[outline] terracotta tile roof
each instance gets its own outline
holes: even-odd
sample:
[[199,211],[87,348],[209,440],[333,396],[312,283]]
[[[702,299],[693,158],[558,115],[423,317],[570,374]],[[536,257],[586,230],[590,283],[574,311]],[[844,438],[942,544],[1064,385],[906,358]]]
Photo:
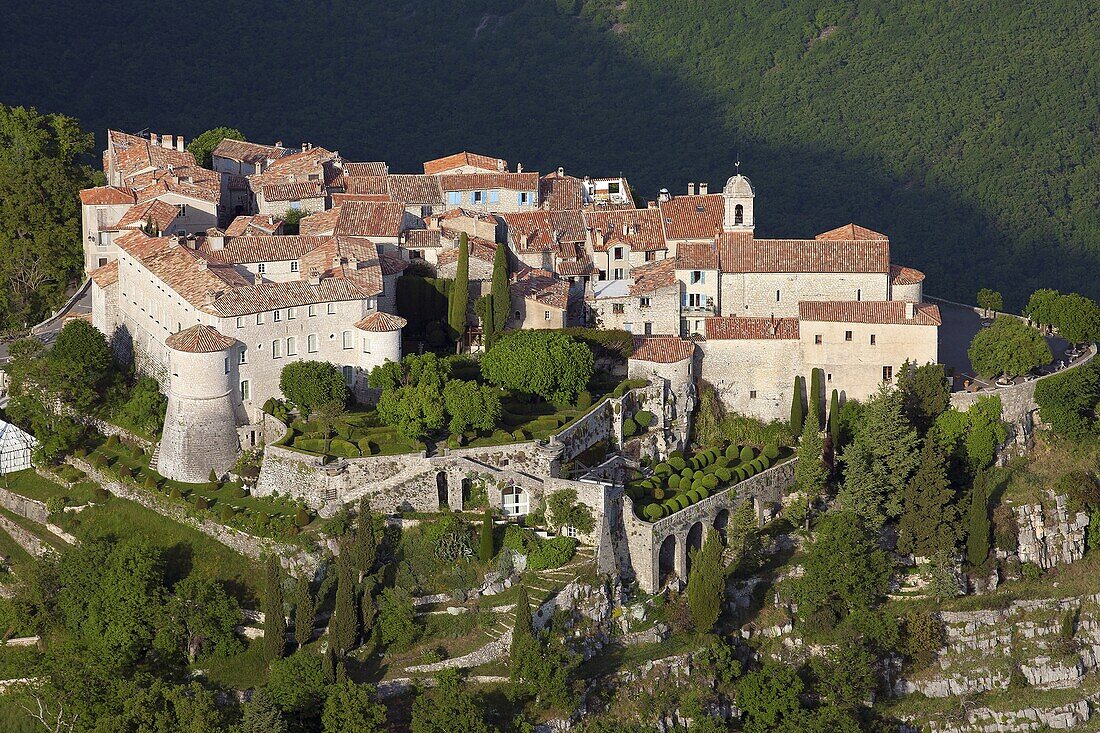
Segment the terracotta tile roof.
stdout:
[[405,232],[405,239],[403,246],[417,249],[438,248],[442,246],[441,234],[440,230],[416,229]]
[[401,274],[409,266],[409,262],[400,257],[383,253],[378,255],[378,259],[381,272],[385,276]]
[[388,165],[384,162],[348,162],[344,161],[343,166],[346,177],[383,176],[388,174]]
[[248,236],[227,237],[221,249],[212,249],[209,239],[205,239],[196,251],[207,261],[223,264],[240,264],[297,260],[328,242],[329,237],[317,236],[254,235]]
[[443,193],[441,189],[439,177],[426,175],[405,174],[397,175],[391,174],[385,178],[389,196],[395,201],[410,204],[433,205],[443,205],[444,201]]
[[316,173],[324,164],[335,160],[338,155],[321,147],[313,147],[313,148],[284,156],[272,163],[263,175],[288,175],[292,176],[312,173]]
[[[914,304],[901,301],[800,301],[799,306],[799,318],[804,321],[809,321],[937,326],[942,322],[938,306],[931,304]],[[907,307],[913,307],[913,318],[906,318]]]
[[496,217],[492,214],[460,207],[455,207],[428,217],[436,221],[442,226],[444,222],[453,221],[457,219],[471,219],[491,223],[495,226],[497,221]]
[[321,212],[314,213],[299,220],[299,233],[303,236],[307,236],[330,235],[334,233],[336,224],[341,212],[341,206]]
[[568,283],[558,278],[552,273],[543,269],[528,269],[515,275],[510,285],[511,294],[565,311],[568,306],[568,297],[569,287]]
[[750,233],[722,233],[719,246],[722,272],[824,273],[829,272],[868,273],[887,273],[890,265],[890,248],[888,240],[786,240],[754,239]]
[[287,149],[271,145],[266,145],[239,140],[223,139],[213,151],[212,155],[231,160],[252,164],[261,163],[269,159],[276,160],[290,153]]
[[890,265],[890,271],[891,283],[894,285],[913,285],[924,281],[925,277],[924,273],[913,268],[897,265]]
[[223,232],[228,236],[273,235],[285,223],[281,218],[270,215],[257,215],[249,216],[245,215],[237,216]]
[[499,189],[537,192],[539,185],[539,173],[517,173],[495,172],[493,173],[444,174],[439,176],[439,184],[443,191],[465,191]]
[[235,344],[236,340],[225,336],[212,326],[200,323],[187,329],[169,335],[165,341],[166,345],[176,351],[192,353],[213,353],[227,350]]
[[814,239],[821,240],[883,240],[888,239],[887,235],[850,223],[848,224],[816,235]]
[[339,235],[369,237],[398,237],[405,228],[406,211],[403,204],[395,202],[372,202],[348,201],[340,205],[334,232]]
[[387,177],[381,176],[347,176],[345,179],[345,194],[350,195],[368,195],[389,197],[389,190],[387,182]]
[[595,274],[597,270],[592,262],[586,258],[579,258],[575,260],[563,260],[558,262],[555,268],[558,274],[566,276],[571,276],[590,275]]
[[581,179],[571,176],[559,176],[556,172],[540,178],[539,187],[539,206],[545,210],[578,210],[584,207],[583,183]]
[[355,328],[365,331],[372,332],[388,332],[400,330],[407,325],[407,320],[399,316],[381,311],[377,311],[368,315],[355,324]]
[[97,268],[88,275],[100,288],[106,288],[118,282],[118,261],[115,260],[107,264]]
[[177,166],[195,166],[196,162],[193,155],[186,150],[182,151],[153,144],[149,139],[128,134],[117,131],[109,130],[109,155],[105,154],[111,169],[120,173],[125,177],[144,170],[166,168],[170,165]]
[[658,203],[666,239],[682,240],[687,239],[713,239],[721,229],[724,217],[724,197],[720,194],[708,194],[704,195],[683,195]]
[[324,198],[326,194],[324,183],[320,181],[308,181],[296,183],[287,183],[263,185],[261,189],[263,197],[266,201],[300,201],[306,199]]
[[666,364],[678,362],[693,356],[695,351],[695,343],[675,336],[659,336],[639,337],[635,336],[633,342],[633,352],[630,358],[634,360]]
[[580,211],[541,211],[501,213],[497,216],[505,222],[511,244],[517,252],[545,252],[558,250],[560,242],[580,243],[585,241],[586,232],[584,219]]
[[637,295],[654,292],[662,288],[673,286],[677,282],[675,272],[677,264],[675,258],[666,258],[657,262],[632,268],[630,273],[634,281],[629,288],[630,295]]
[[295,307],[318,303],[365,300],[381,293],[381,275],[377,265],[361,265],[356,271],[342,271],[332,276],[322,278],[316,286],[305,280],[282,282],[266,282],[232,289],[219,295],[213,305],[214,312],[223,317],[231,317],[290,307]]
[[102,186],[80,190],[80,200],[83,205],[109,205],[132,204],[136,202],[136,197],[131,189],[111,186]]
[[429,175],[438,174],[464,166],[474,167],[489,171],[507,170],[507,160],[466,152],[462,152],[424,162],[424,172]]
[[732,339],[755,340],[794,340],[799,338],[799,320],[795,318],[779,318],[727,316],[725,317],[710,317],[705,319],[705,335],[708,340],[728,340]]
[[[584,211],[583,216],[586,227],[593,232],[593,247],[595,251],[606,251],[617,243],[624,243],[630,246],[633,251],[642,251],[666,249],[659,210],[654,209],[632,209]],[[600,243],[597,232],[603,232],[604,242]]]
[[169,192],[209,201],[219,201],[221,192],[221,179],[219,173],[194,165],[172,166],[134,174],[124,180],[136,193],[139,202],[167,192]]
[[181,214],[178,206],[156,199],[143,203],[135,204],[126,211],[117,223],[118,228],[142,228],[148,221],[152,221],[158,232],[168,232],[173,221]]
[[676,269],[683,270],[719,270],[719,252],[713,243],[682,243],[677,247],[676,262]]
[[[473,236],[468,239],[470,257],[492,264],[494,260],[497,244]],[[452,264],[458,262],[459,252],[459,248],[457,244],[452,248],[443,250],[438,256],[438,264],[441,266]]]

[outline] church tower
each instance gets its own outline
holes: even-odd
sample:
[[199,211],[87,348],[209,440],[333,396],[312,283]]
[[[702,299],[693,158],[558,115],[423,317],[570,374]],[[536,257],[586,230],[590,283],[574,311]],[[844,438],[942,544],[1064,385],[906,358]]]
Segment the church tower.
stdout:
[[729,232],[752,232],[754,228],[754,190],[750,181],[747,177],[738,173],[728,179],[723,190],[724,206],[724,215],[723,230]]

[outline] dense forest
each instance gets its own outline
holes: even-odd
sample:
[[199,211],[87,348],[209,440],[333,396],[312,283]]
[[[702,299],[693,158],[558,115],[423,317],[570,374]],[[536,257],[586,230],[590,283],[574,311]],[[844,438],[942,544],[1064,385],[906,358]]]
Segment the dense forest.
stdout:
[[852,220],[892,234],[898,260],[927,270],[931,293],[970,300],[981,285],[1003,290],[1009,307],[1019,308],[1030,291],[1045,286],[1100,296],[1100,106],[1100,12],[1094,4],[1061,0],[1046,3],[826,0],[667,3],[654,0],[450,0],[317,0],[275,7],[196,0],[185,7],[160,4],[32,4],[9,17],[0,58],[0,102],[75,116],[102,141],[107,127],[191,136],[222,123],[241,129],[251,140],[322,143],[352,159],[387,159],[395,170],[414,170],[423,159],[463,148],[503,156],[532,170],[557,168],[596,174],[625,173],[643,195],[704,179],[720,185],[739,156],[759,195],[758,233],[802,237]]

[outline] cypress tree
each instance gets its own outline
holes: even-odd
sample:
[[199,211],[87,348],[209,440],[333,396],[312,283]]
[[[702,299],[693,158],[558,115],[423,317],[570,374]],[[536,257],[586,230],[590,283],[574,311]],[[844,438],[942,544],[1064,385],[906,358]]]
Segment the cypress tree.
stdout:
[[[906,489],[898,528],[899,534],[897,546],[899,551],[929,558],[937,552],[946,552],[953,555],[957,539],[958,517],[957,509],[952,501],[954,494],[947,473],[948,458],[941,449],[935,436],[929,436],[922,449],[920,465]],[[980,553],[982,548],[976,548],[976,552]]]
[[336,680],[336,666],[335,653],[331,642],[326,649],[322,657],[322,678],[326,685],[334,684]]
[[830,435],[833,451],[839,450],[840,427],[839,418],[839,396],[838,392],[835,388],[831,393],[828,418],[828,431]]
[[315,606],[308,578],[302,577],[297,580],[294,596],[294,636],[299,649],[311,640],[315,618]]
[[529,596],[525,585],[521,584],[515,607],[515,614],[511,650],[514,655],[518,644],[522,644],[523,640],[533,638],[533,624]]
[[974,482],[971,492],[971,501],[968,514],[968,533],[966,545],[968,564],[974,568],[984,563],[988,556],[990,549],[990,520],[988,510],[988,493],[986,475],[980,472]]
[[811,372],[811,387],[807,400],[808,408],[819,421],[816,429],[820,430],[822,426],[820,419],[823,415],[821,401],[823,394],[822,388],[823,374],[822,370],[818,368],[814,368]]
[[791,433],[799,433],[802,429],[804,419],[802,395],[804,378],[800,376],[796,376],[794,380],[790,422]]
[[264,627],[264,647],[265,659],[269,662],[283,656],[285,650],[286,634],[286,623],[282,585],[282,572],[276,556],[268,556],[266,563],[264,609],[265,616]]
[[337,558],[337,587],[334,608],[329,628],[330,644],[338,656],[343,658],[354,646],[359,634],[359,619],[356,607],[356,585],[353,570],[345,557],[342,555]]
[[379,543],[375,528],[374,517],[368,501],[365,497],[360,501],[356,523],[356,528],[350,549],[349,558],[354,567],[359,571],[359,580],[362,581],[363,577],[372,573],[377,560],[377,554]]
[[798,489],[806,494],[807,499],[812,499],[822,494],[826,488],[828,472],[823,461],[824,443],[818,426],[817,403],[811,399],[809,403],[809,412],[804,425],[797,451],[798,461],[795,467],[795,480]]
[[726,572],[722,562],[723,548],[719,532],[710,532],[701,549],[694,552],[688,577],[687,590],[687,599],[692,619],[698,632],[709,633],[720,617],[725,591]]
[[456,275],[452,285],[448,321],[451,329],[456,339],[461,339],[465,333],[469,293],[469,247],[467,234],[463,232],[460,236],[458,261]]
[[484,513],[483,520],[480,532],[479,553],[479,559],[484,564],[489,563],[493,556],[494,547],[493,538],[493,518],[490,510],[486,509]]
[[491,346],[494,341],[505,329],[508,319],[510,308],[510,298],[509,279],[506,244],[499,244],[494,255],[493,269],[490,292],[492,313],[493,333],[487,346]]
[[369,639],[377,611],[374,600],[375,580],[369,577],[362,583],[360,594],[359,605],[359,612],[361,629],[364,640]]
[[509,653],[510,677],[514,683],[518,683],[531,676],[529,665],[539,663],[537,644],[534,635],[530,602],[526,586],[521,584],[515,607],[515,614],[512,638]]

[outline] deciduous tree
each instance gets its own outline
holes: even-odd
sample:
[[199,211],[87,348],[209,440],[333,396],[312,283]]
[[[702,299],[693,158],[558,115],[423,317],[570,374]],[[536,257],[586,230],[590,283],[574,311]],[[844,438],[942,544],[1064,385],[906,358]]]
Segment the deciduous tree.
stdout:
[[1013,316],[1000,316],[992,324],[975,335],[968,349],[968,356],[972,366],[978,374],[986,378],[992,378],[1002,375],[1013,378],[1025,375],[1036,367],[1051,361],[1052,355],[1049,347],[1041,335],[1034,329]]
[[564,334],[547,330],[523,330],[505,333],[481,359],[482,375],[491,382],[500,386],[539,396],[558,403],[572,403],[580,392],[585,389],[594,372],[594,358],[591,350],[587,345]]
[[324,404],[332,402],[346,403],[347,397],[347,385],[338,367],[332,363],[316,361],[302,361],[289,364],[283,368],[280,377],[280,389],[285,397],[299,407],[307,415]]
[[376,700],[376,689],[371,685],[359,684],[346,679],[329,689],[322,713],[323,733],[384,733],[386,721],[386,707]]
[[243,141],[246,139],[240,131],[230,127],[220,126],[203,132],[193,139],[187,146],[187,150],[191,152],[200,167],[211,168],[212,153],[222,140],[227,139]]

